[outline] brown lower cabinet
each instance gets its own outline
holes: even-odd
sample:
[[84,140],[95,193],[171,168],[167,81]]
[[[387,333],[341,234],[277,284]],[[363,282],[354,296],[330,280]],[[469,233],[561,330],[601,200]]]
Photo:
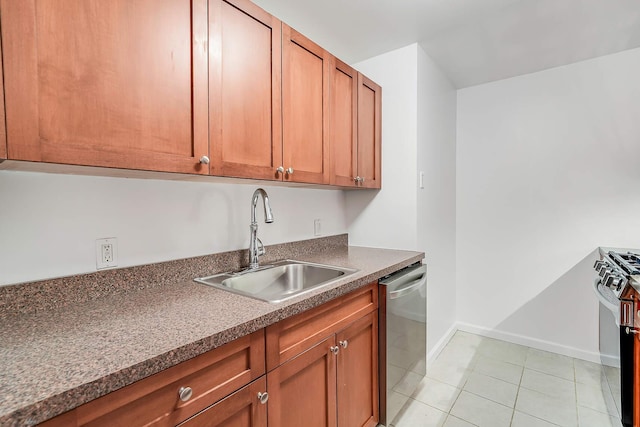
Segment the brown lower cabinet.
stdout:
[[269,393],[268,421],[270,426],[289,427],[335,427],[376,426],[378,421],[377,340],[377,311],[370,313],[296,357],[267,374],[267,381]]
[[165,426],[196,427],[202,426],[259,427],[269,426],[280,427],[345,427],[376,426],[378,419],[378,300],[377,282],[366,286],[307,311],[291,317],[90,402],[41,424],[46,427],[103,426]]
[[268,417],[270,426],[286,427],[309,426],[332,426],[345,427],[376,426],[379,417],[378,398],[378,304],[377,283],[371,284],[323,305],[267,327],[266,332],[267,356],[267,388],[269,392]]

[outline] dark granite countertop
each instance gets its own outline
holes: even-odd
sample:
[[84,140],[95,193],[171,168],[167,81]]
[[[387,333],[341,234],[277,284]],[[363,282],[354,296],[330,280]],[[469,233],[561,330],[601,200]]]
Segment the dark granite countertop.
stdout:
[[[11,313],[0,316],[0,426],[15,426],[34,425],[111,392],[285,318],[321,304],[422,259],[424,254],[417,252],[341,246],[299,252],[295,258],[299,260],[355,268],[358,272],[329,286],[280,304],[272,304],[237,295],[188,280],[173,281],[100,296],[100,298],[36,310]],[[291,253],[281,253],[289,258]]]

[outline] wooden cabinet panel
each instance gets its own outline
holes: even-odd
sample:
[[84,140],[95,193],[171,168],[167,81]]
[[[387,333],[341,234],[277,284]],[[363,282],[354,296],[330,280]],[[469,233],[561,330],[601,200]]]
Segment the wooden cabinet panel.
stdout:
[[208,155],[207,94],[207,1],[149,0],[1,0],[4,59],[8,154],[9,159],[192,173],[209,173],[199,162],[200,155]]
[[378,303],[377,282],[369,285],[315,308],[283,320],[266,328],[266,358],[267,370],[271,370],[293,357],[310,348],[351,322],[377,309]]
[[359,73],[358,78],[358,160],[358,175],[364,180],[360,182],[360,187],[371,188],[381,188],[381,87],[371,80]]
[[285,169],[293,168],[294,174],[285,174],[284,179],[289,181],[315,183],[329,183],[329,141],[328,137],[329,111],[329,55],[325,50],[285,24],[283,24],[283,63],[282,68],[283,76],[282,95],[283,109],[282,113],[283,129],[283,165]]
[[258,393],[266,392],[266,378],[262,377],[201,412],[179,425],[179,427],[215,427],[219,426],[230,427],[267,427],[267,405],[259,402]]
[[361,426],[376,426],[379,419],[378,386],[378,312],[374,311],[355,322],[337,334],[337,341],[340,347],[340,351],[337,358],[337,391],[338,425],[342,427]]
[[357,108],[358,72],[333,56],[331,63],[330,74],[330,127],[329,131],[331,152],[330,183],[334,185],[347,186],[356,186],[354,179],[357,175]]
[[336,426],[336,357],[329,348],[336,345],[333,335],[315,346],[272,371],[267,374],[267,380],[269,393],[268,422],[269,426],[288,427],[325,427]]
[[275,171],[281,165],[282,151],[281,120],[281,22],[249,1],[243,0],[210,0],[210,125],[212,161],[212,174],[263,179],[282,179]]
[[6,130],[4,98],[4,86],[2,68],[2,49],[0,45],[0,159],[6,159],[7,155],[6,140]]

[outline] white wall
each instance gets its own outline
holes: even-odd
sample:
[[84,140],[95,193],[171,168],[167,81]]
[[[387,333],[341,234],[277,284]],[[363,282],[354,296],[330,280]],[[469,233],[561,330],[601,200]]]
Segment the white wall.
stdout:
[[457,138],[457,281],[458,318],[466,328],[589,359],[596,359],[598,348],[597,328],[598,305],[590,288],[593,275],[591,268],[596,246],[640,247],[640,78],[640,48],[571,65],[460,90],[458,94]]
[[417,217],[416,204],[416,176],[417,164],[415,158],[417,147],[417,44],[409,46],[378,56],[354,65],[354,67],[382,86],[382,189],[378,191],[352,191],[347,194],[347,214],[350,239],[350,243],[355,245],[412,250],[418,249],[416,230]]
[[0,285],[96,271],[95,239],[99,238],[118,237],[118,267],[137,265],[246,248],[249,240],[250,201],[253,191],[260,186],[268,191],[275,219],[273,224],[264,224],[262,208],[258,210],[259,236],[265,245],[314,238],[313,219],[321,219],[323,236],[347,233],[343,190],[335,190],[271,187],[264,185],[188,182],[84,176],[8,171],[0,171]]
[[[382,85],[383,129],[382,191],[376,192],[350,192],[345,196],[351,244],[402,249],[413,249],[426,252],[428,268],[428,321],[427,344],[429,353],[434,352],[455,323],[455,136],[456,92],[450,83],[417,43],[358,63],[355,67]],[[418,189],[418,171],[425,172],[425,189]]]
[[417,52],[418,60],[418,131],[417,160],[418,172],[424,172],[424,189],[417,189],[417,226],[418,248],[426,253],[426,259],[428,266],[428,350],[432,359],[443,345],[456,321],[456,293],[455,234],[456,202],[455,198],[456,144],[456,89],[429,56],[418,46]]

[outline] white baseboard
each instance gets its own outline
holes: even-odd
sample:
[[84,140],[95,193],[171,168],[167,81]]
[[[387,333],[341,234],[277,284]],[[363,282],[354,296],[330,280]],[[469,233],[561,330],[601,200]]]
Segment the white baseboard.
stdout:
[[601,354],[601,363],[604,365],[620,368],[620,358],[617,356],[608,355],[604,354]]
[[497,330],[484,327],[461,322],[458,322],[456,325],[459,330],[491,338],[499,339],[505,341],[555,353],[596,363],[601,363],[600,353],[587,351],[573,347],[553,342]]
[[427,356],[427,366],[434,361],[444,348],[453,336],[458,329],[456,324],[454,323],[449,329],[428,353]]

